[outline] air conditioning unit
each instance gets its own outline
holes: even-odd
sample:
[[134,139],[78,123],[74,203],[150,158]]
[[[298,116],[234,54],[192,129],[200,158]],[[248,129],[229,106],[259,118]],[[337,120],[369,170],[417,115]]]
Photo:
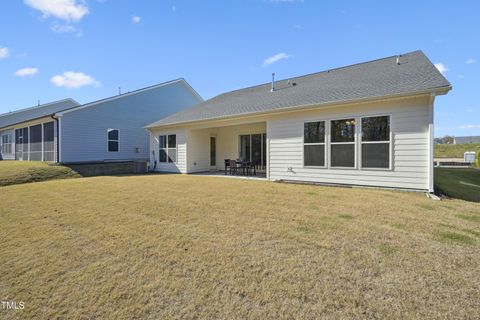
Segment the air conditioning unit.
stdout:
[[465,152],[464,155],[464,162],[470,163],[474,163],[476,159],[476,152],[472,151],[468,152]]

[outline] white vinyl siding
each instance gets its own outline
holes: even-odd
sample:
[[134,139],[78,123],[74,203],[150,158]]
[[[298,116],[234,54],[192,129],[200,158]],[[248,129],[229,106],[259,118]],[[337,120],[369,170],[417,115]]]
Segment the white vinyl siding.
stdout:
[[[267,136],[269,140],[269,179],[274,180],[294,180],[325,183],[343,184],[428,190],[429,174],[429,141],[428,137],[429,119],[429,101],[427,97],[396,100],[325,109],[292,113],[282,116],[273,116],[268,122]],[[382,170],[366,168],[360,168],[359,154],[355,161],[356,167],[347,169],[334,168],[328,164],[327,168],[311,168],[303,165],[303,137],[304,123],[318,119],[332,120],[337,119],[349,119],[354,118],[358,121],[365,116],[372,116],[386,114],[391,115],[390,124],[392,146],[391,157],[392,166],[391,170]],[[357,125],[356,149],[361,147],[359,126]],[[330,152],[330,144],[326,148]]]
[[[149,133],[144,127],[152,122],[199,103],[199,99],[195,96],[183,81],[179,81],[170,84],[133,94],[125,94],[114,100],[108,99],[93,106],[66,112],[60,119],[61,141],[60,145],[61,157],[61,162],[119,161],[128,160],[148,160],[151,150],[158,152],[158,148],[149,149]],[[120,134],[119,152],[109,152],[105,135],[109,128],[118,129]]]

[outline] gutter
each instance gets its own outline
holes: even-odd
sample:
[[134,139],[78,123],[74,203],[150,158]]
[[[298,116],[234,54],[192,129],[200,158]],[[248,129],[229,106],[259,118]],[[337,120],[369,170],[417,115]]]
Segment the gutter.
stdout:
[[400,98],[407,98],[432,94],[439,95],[446,95],[452,88],[451,84],[450,86],[437,87],[432,89],[419,91],[408,93],[393,94],[389,95],[356,99],[345,100],[316,104],[299,105],[264,111],[251,112],[225,116],[216,118],[193,120],[179,122],[167,123],[157,125],[151,124],[144,127],[147,130],[156,129],[166,127],[175,127],[193,124],[200,124],[205,122],[230,120],[235,118],[252,117],[270,114],[276,114],[313,109],[320,107],[335,107],[343,105],[356,104]]

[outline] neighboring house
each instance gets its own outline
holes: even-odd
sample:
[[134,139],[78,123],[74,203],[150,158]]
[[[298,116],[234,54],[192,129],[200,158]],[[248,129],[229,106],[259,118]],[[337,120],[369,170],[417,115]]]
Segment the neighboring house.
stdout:
[[454,137],[454,144],[465,144],[476,143],[480,143],[480,136],[464,136],[462,137]]
[[433,128],[434,100],[436,96],[447,94],[451,89],[451,85],[420,50],[399,56],[395,56],[289,79],[228,92],[146,126],[151,133],[151,162],[157,171],[189,173],[224,169],[224,159],[242,159],[252,161],[259,170],[264,170],[267,179],[399,188],[433,191]]
[[50,161],[65,163],[101,162],[136,160],[149,160],[149,134],[143,127],[153,119],[166,116],[197,104],[203,100],[184,79],[178,79],[105,99],[81,105],[71,99],[64,100],[5,114],[0,116],[1,158],[6,159]]
[[66,99],[57,101],[0,115],[0,160],[22,160],[55,161],[56,157],[56,144],[57,130],[56,121],[52,116],[57,112],[70,109],[81,105],[73,99]]

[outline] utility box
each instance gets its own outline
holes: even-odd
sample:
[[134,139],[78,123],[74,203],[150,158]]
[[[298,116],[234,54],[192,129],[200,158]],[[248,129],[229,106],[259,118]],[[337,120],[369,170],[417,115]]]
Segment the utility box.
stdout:
[[470,152],[465,152],[464,155],[464,162],[470,163],[474,163],[476,160],[476,152],[472,151]]
[[133,166],[133,172],[136,174],[143,174],[148,172],[148,162],[146,161],[134,161]]

